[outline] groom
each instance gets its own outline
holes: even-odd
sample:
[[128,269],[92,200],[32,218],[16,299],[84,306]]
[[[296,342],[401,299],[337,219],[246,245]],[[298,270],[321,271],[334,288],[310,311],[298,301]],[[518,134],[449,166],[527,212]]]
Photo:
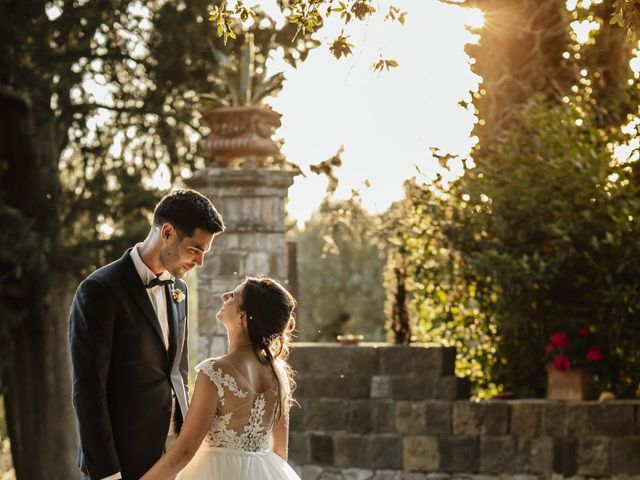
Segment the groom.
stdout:
[[145,240],[127,251],[122,258],[94,272],[81,283],[74,297],[70,312],[69,336],[73,371],[73,398],[80,434],[79,465],[87,480],[136,480],[156,462],[177,435],[188,408],[187,375],[187,288],[181,278],[196,266],[201,266],[214,238],[225,229],[222,218],[207,198],[194,190],[177,190],[163,198],[155,208],[152,228]]

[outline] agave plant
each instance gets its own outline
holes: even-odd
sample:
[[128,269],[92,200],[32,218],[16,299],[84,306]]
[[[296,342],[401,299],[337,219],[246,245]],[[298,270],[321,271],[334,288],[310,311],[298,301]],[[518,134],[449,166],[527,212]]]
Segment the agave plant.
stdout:
[[200,94],[200,99],[215,106],[238,106],[257,105],[266,97],[280,90],[285,78],[282,72],[267,77],[265,62],[258,68],[260,73],[256,74],[256,55],[253,34],[247,32],[239,57],[227,55],[215,48],[210,41],[210,47],[218,66],[218,78],[214,79],[212,92]]

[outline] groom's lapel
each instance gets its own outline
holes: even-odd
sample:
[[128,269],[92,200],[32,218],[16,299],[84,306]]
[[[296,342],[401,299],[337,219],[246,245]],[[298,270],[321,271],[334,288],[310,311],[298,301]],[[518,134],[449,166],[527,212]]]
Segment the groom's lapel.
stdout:
[[176,352],[177,345],[180,340],[179,335],[180,335],[179,322],[179,315],[178,302],[175,301],[172,296],[172,291],[174,287],[170,287],[169,285],[165,285],[165,293],[167,301],[167,318],[169,326],[169,350],[168,352],[171,365],[173,363]]
[[163,334],[156,314],[148,294],[136,270],[130,255],[130,248],[122,259],[125,266],[123,277],[123,284],[126,290],[144,314],[155,330],[162,345],[164,346]]

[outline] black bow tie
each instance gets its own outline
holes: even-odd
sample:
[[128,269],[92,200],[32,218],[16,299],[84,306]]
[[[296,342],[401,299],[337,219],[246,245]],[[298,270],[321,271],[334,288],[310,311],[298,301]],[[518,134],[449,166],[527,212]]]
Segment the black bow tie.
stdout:
[[174,281],[170,279],[164,280],[162,280],[158,277],[156,277],[147,284],[146,287],[148,289],[152,288],[156,286],[160,286],[169,285],[174,283]]

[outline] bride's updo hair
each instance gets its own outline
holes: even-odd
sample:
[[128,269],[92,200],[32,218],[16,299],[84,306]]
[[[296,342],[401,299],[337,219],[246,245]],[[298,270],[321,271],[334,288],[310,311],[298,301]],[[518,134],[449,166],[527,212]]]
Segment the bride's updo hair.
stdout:
[[281,417],[283,410],[287,413],[292,401],[292,393],[295,387],[292,371],[286,361],[289,354],[289,345],[292,333],[295,327],[295,316],[294,311],[297,302],[289,292],[279,283],[271,278],[263,277],[246,277],[239,308],[247,315],[247,333],[257,357],[261,363],[270,366],[276,383],[277,397],[275,416],[276,421]]

